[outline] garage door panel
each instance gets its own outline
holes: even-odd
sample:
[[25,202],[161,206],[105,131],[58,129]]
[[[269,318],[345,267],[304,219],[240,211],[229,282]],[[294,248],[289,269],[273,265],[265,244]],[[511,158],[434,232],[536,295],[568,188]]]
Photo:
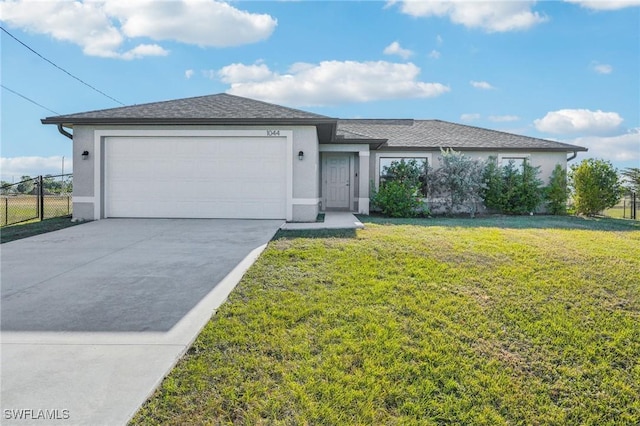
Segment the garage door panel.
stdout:
[[186,138],[106,138],[106,216],[111,217],[266,218],[286,218],[286,140],[282,138]]

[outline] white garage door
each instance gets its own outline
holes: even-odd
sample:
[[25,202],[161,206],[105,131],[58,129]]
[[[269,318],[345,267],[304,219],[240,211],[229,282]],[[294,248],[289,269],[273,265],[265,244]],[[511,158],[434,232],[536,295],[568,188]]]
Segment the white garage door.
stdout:
[[247,218],[286,219],[286,140],[282,138],[238,137],[108,137],[105,142],[105,213],[107,217],[209,218]]

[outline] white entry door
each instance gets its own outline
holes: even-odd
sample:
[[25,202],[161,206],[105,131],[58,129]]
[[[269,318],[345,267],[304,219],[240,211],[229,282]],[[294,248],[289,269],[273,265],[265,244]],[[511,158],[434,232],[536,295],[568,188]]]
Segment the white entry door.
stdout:
[[325,154],[325,172],[326,188],[327,192],[326,197],[326,208],[343,208],[348,209],[350,206],[350,154]]

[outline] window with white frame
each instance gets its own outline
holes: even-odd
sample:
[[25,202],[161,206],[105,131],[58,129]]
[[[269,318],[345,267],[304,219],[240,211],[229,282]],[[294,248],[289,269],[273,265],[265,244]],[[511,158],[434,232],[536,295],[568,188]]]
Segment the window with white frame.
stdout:
[[521,173],[523,172],[524,166],[523,167],[525,160],[529,161],[529,154],[502,154],[504,155],[499,155],[498,164],[503,167],[509,165],[507,164],[512,163],[516,170],[517,170]]
[[420,178],[421,185],[420,190],[421,195],[425,197],[427,196],[427,180],[426,178],[428,166],[428,159],[425,157],[381,157],[379,160],[379,181],[381,185],[385,180],[394,178],[388,174],[388,170],[393,163],[398,163],[402,161],[407,162],[414,160],[422,172]]

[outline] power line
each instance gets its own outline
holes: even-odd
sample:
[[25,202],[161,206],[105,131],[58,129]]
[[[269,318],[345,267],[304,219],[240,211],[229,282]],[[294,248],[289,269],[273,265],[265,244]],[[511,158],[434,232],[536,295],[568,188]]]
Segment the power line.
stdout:
[[123,106],[125,106],[125,104],[118,100],[108,95],[102,91],[93,86],[59,66],[50,60],[46,58],[26,44],[17,38],[3,27],[0,26],[0,29],[8,35],[19,43],[42,59],[60,70],[81,83],[106,97]]
[[61,115],[61,114],[42,105],[26,96],[19,93],[1,84],[0,85],[1,87],[6,90],[30,102],[42,108],[54,113],[54,114]]

